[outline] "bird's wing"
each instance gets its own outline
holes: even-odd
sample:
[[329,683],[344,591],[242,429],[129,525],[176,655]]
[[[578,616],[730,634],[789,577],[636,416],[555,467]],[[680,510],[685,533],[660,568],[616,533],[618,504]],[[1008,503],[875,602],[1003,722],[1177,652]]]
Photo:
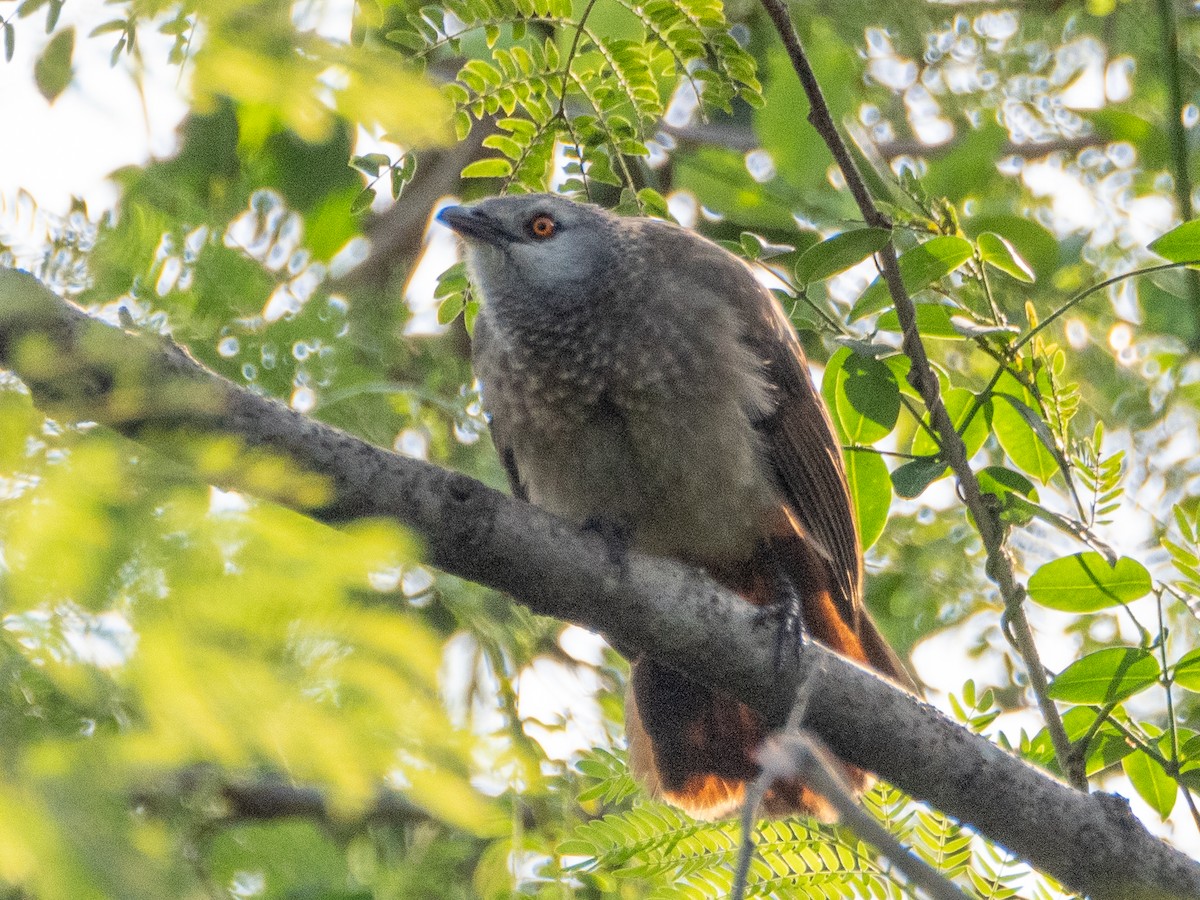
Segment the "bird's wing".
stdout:
[[[779,489],[803,535],[829,564],[830,588],[839,615],[855,631],[866,617],[862,610],[862,553],[838,441],[826,409],[812,382],[800,343],[781,306],[743,262],[695,233],[652,220],[635,220],[639,229],[653,233],[654,241],[642,241],[658,251],[649,264],[642,261],[643,275],[667,271],[676,289],[673,296],[690,295],[694,305],[712,301],[734,311],[749,362],[759,366],[769,396],[745,396],[746,412],[761,434]],[[663,315],[676,314],[667,303]]]
[[765,441],[768,457],[786,502],[794,516],[796,536],[827,561],[830,575],[829,597],[838,616],[854,637],[857,653],[841,639],[827,642],[842,653],[867,662],[902,685],[916,689],[916,684],[868,614],[863,601],[862,550],[839,442],[828,411],[813,382],[800,342],[781,305],[747,270],[747,281],[738,280],[732,299],[745,325],[745,337],[750,352],[762,363],[773,401],[767,412],[753,419]]
[[738,290],[736,301],[747,325],[746,336],[751,352],[765,365],[765,375],[773,393],[771,410],[754,423],[764,437],[770,461],[789,507],[830,568],[832,593],[839,612],[849,626],[857,631],[865,618],[862,605],[862,552],[838,440],[827,410],[813,383],[799,340],[778,302],[755,281],[752,289]]

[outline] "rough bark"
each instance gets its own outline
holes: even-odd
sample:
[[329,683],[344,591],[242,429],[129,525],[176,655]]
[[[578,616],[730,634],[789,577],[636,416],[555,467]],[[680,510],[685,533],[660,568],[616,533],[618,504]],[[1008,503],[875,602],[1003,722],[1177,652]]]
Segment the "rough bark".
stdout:
[[1101,900],[1159,900],[1200,897],[1200,866],[1146,831],[1121,797],[1077,792],[955,724],[929,705],[814,644],[776,668],[773,658],[774,632],[750,607],[694,569],[634,553],[624,566],[613,565],[603,541],[464,476],[378,448],[239,387],[206,370],[179,348],[158,338],[131,334],[90,318],[23,273],[0,269],[0,364],[24,379],[39,406],[59,418],[100,422],[130,437],[186,460],[186,434],[209,433],[236,436],[250,449],[271,450],[326,478],[330,492],[321,506],[301,511],[332,525],[362,516],[390,516],[423,537],[430,564],[509,594],[532,609],[598,631],[625,649],[635,649],[738,696],[775,721],[784,721],[801,681],[811,679],[811,700],[804,724],[838,754],[973,827],[1075,890]]

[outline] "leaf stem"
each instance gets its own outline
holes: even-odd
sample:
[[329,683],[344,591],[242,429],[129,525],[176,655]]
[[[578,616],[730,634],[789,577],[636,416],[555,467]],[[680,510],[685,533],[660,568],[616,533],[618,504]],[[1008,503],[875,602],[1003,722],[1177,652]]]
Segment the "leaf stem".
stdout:
[[1177,268],[1200,265],[1200,260],[1189,260],[1155,265],[1119,274],[1103,280],[1079,292],[1069,299],[1058,309],[1032,329],[1009,349],[1009,357],[1014,355],[1040,333],[1093,293],[1126,279]]

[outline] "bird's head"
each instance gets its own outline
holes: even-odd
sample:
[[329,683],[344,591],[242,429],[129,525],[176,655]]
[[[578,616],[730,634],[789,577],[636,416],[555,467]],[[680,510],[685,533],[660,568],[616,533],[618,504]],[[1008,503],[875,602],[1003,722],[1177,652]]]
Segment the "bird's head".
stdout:
[[467,266],[471,279],[489,304],[517,309],[528,304],[565,309],[597,296],[611,280],[620,258],[619,218],[597,207],[578,203],[552,193],[492,197],[473,204],[445,207],[437,217],[465,240]]

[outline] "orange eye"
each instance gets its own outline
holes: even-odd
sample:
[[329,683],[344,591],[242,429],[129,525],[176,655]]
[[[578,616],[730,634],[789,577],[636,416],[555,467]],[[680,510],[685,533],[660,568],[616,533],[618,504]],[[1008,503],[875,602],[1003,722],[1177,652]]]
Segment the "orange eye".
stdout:
[[539,239],[546,239],[550,237],[555,233],[557,226],[553,218],[546,214],[541,214],[534,217],[529,224],[529,229],[532,235]]

